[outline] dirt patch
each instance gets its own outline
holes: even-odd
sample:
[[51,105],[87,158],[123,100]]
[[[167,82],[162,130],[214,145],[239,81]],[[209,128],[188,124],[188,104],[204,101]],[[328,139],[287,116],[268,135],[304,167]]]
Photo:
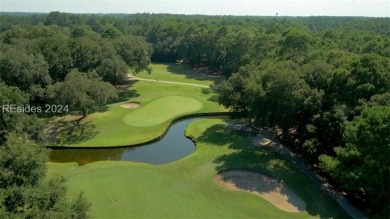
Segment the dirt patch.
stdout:
[[238,170],[230,170],[224,171],[216,175],[214,178],[215,183],[220,186],[230,190],[242,191],[254,194],[259,196],[265,199],[281,210],[289,212],[298,212],[306,210],[306,204],[301,198],[282,183],[277,180],[253,171],[236,169]]
[[123,108],[131,109],[140,107],[140,104],[135,102],[131,102],[123,104],[120,106]]

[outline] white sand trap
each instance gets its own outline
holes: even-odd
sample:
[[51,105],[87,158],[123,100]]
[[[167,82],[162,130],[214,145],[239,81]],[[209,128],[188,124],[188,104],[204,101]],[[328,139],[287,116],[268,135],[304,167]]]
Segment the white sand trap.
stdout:
[[121,106],[121,107],[129,109],[136,108],[137,108],[141,105],[139,103],[133,102],[128,102],[130,103],[126,103],[122,105]]
[[218,174],[214,177],[214,181],[219,185],[229,190],[242,191],[254,194],[260,196],[268,201],[278,208],[284,211],[291,212],[298,212],[306,210],[306,204],[301,198],[282,183],[276,180],[258,173],[252,171],[246,170],[238,170],[230,170],[224,171]]

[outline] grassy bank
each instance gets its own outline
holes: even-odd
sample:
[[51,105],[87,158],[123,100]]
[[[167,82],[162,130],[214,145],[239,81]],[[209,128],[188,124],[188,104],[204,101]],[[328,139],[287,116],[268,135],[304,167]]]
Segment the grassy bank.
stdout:
[[[215,101],[216,94],[210,89],[187,85],[175,84],[159,83],[155,81],[139,81],[131,84],[126,91],[120,93],[121,101],[107,106],[108,107],[100,112],[92,113],[85,119],[80,122],[71,122],[79,118],[75,116],[67,116],[60,118],[53,118],[51,124],[51,131],[49,135],[52,140],[52,145],[67,146],[116,146],[136,144],[150,140],[162,134],[172,120],[176,117],[191,113],[218,112],[226,110]],[[215,77],[209,77],[193,72],[183,67],[176,66],[174,70],[170,70],[172,65],[160,64],[154,64],[151,68],[156,69],[151,76],[162,77],[168,80],[182,82],[190,82],[205,85],[213,84]],[[140,103],[140,107],[131,109],[121,107],[121,105],[131,101]],[[147,75],[147,73],[140,73],[140,77]],[[191,75],[189,80],[186,75]]]
[[[302,218],[323,217],[344,218],[348,217],[333,200],[283,158],[266,148],[253,145],[251,136],[227,129],[222,119],[207,119],[192,123],[187,129],[186,134],[194,139],[197,144],[197,149],[193,154],[178,161],[165,165],[151,165],[142,163],[110,161],[98,162],[79,167],[75,164],[49,164],[49,176],[60,174],[67,178],[70,194],[74,196],[83,191],[88,199],[92,204],[92,216],[99,218],[127,218],[131,217],[166,218],[180,217],[185,218]],[[213,181],[213,177],[218,171],[229,168],[251,168],[267,174],[283,182],[307,203],[307,211],[296,213],[290,213],[282,211],[260,197],[247,193],[227,190],[216,185]]]

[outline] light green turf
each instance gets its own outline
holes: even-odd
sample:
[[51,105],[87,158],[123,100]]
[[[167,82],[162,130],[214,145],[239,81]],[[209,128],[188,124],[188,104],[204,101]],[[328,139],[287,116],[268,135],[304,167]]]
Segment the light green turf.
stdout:
[[[73,146],[116,146],[136,144],[150,140],[157,137],[162,134],[167,127],[170,121],[177,117],[191,113],[215,112],[228,111],[215,101],[216,94],[210,89],[205,92],[205,88],[193,86],[176,84],[158,83],[154,81],[139,81],[131,85],[126,93],[120,94],[128,97],[121,102],[109,105],[105,111],[91,114],[85,119],[78,124],[71,122],[57,122],[60,120],[70,121],[80,117],[69,116],[53,119],[54,126],[59,130],[53,134],[58,141],[52,145]],[[153,72],[152,75],[163,74],[171,80],[183,82],[185,75],[165,71],[157,73]],[[130,101],[140,102],[140,107],[135,109],[126,109],[121,107],[121,105]],[[191,83],[206,84],[212,83],[212,80],[203,80],[189,79]],[[161,68],[167,70],[169,66],[162,64],[152,65],[152,68],[157,69]],[[186,71],[189,75],[196,73]]]
[[[79,167],[75,164],[61,164],[49,163],[48,173],[49,177],[60,174],[67,178],[70,196],[75,197],[82,190],[87,198],[92,203],[91,216],[98,218],[236,218],[310,218],[315,217],[332,218],[349,218],[335,202],[284,159],[267,148],[253,147],[251,139],[245,135],[227,129],[221,119],[208,119],[192,123],[187,130],[187,135],[193,136],[197,143],[197,150],[189,156],[173,163],[162,165],[151,165],[142,163],[111,161],[98,162]],[[307,203],[307,211],[296,213],[290,213],[282,211],[260,197],[247,193],[227,190],[216,185],[211,178],[219,171],[227,168],[254,168],[284,182]]]
[[197,72],[192,70],[188,67],[184,65],[176,63],[155,63],[151,65],[152,69],[151,75],[144,71],[136,75],[137,77],[156,80],[154,79],[169,81],[174,81],[184,83],[191,83],[203,85],[213,85],[218,82],[224,78],[206,74],[202,72]]
[[[143,127],[154,126],[165,122],[171,118],[181,114],[188,113],[198,110],[202,108],[202,103],[195,99],[187,97],[173,96],[166,96],[168,97],[163,97],[152,102],[141,108],[138,108],[127,114],[123,119],[126,124],[138,127]],[[158,109],[159,114],[151,114],[149,113],[154,111]],[[144,115],[146,113],[151,115],[147,117],[146,119]]]

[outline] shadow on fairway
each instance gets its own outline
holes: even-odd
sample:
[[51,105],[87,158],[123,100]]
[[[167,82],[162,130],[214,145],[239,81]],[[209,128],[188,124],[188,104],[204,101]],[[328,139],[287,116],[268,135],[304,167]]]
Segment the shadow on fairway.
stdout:
[[[196,141],[205,143],[209,145],[218,147],[225,146],[234,150],[232,153],[222,155],[216,158],[213,162],[218,165],[216,168],[217,172],[229,169],[250,169],[275,178],[283,182],[301,197],[307,203],[307,207],[306,211],[311,215],[323,218],[334,217],[347,217],[343,212],[330,197],[325,195],[326,193],[313,183],[305,176],[297,172],[291,164],[280,155],[267,146],[260,147],[253,144],[251,136],[256,134],[236,131],[225,125],[219,124],[208,128]],[[244,186],[244,189],[252,190]]]
[[124,91],[118,91],[118,99],[114,102],[122,102],[128,100],[130,98],[132,98],[140,96],[140,94],[135,90],[129,90],[131,89]]
[[59,145],[67,145],[76,144],[93,138],[98,133],[95,129],[95,125],[90,122],[83,122],[79,120],[69,121],[65,121],[61,120],[54,125],[46,129],[46,136],[48,136],[50,142]]
[[[212,88],[202,88],[201,90],[202,94],[207,95],[208,95],[214,92]],[[214,93],[215,94],[211,94],[213,95],[207,99],[209,101],[218,103],[218,95]]]
[[292,174],[292,171],[288,167],[285,160],[282,159],[279,155],[267,148],[255,146],[252,142],[252,137],[257,134],[251,133],[241,132],[233,130],[225,125],[219,124],[208,128],[197,141],[206,143],[210,145],[221,146],[227,146],[231,149],[234,149],[234,152],[217,157],[213,162],[218,164],[217,171],[233,168],[250,168],[259,169],[268,172],[279,170],[283,170],[285,174]]
[[199,71],[195,71],[190,68],[191,67],[184,65],[186,64],[174,63],[163,63],[168,65],[168,71],[174,74],[183,75],[185,75],[187,79],[194,79],[202,81],[206,81],[209,80],[214,81],[214,84],[218,84],[223,78],[219,75],[212,74]]
[[137,90],[132,89],[135,83],[139,82],[137,81],[128,80],[123,83],[124,84],[118,85],[116,86],[117,90],[118,97],[113,103],[126,101],[127,100],[130,98],[134,98],[140,96],[140,95],[137,91]]
[[209,98],[207,100],[212,102],[219,103],[218,100],[218,96],[216,95],[214,95]]

